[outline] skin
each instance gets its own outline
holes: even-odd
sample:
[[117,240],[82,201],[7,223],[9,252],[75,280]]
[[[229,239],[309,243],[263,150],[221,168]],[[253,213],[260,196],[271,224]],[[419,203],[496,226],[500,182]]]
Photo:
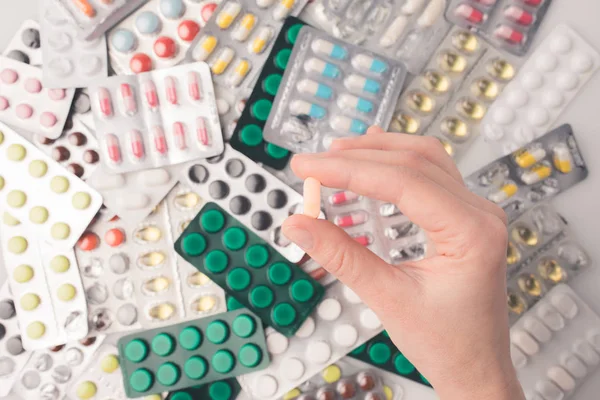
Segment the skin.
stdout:
[[395,344],[431,383],[442,400],[517,400],[524,399],[510,356],[508,316],[506,302],[506,271],[507,223],[503,210],[492,203],[470,192],[466,187],[458,170],[437,139],[384,132],[379,128],[371,127],[365,136],[336,140],[327,153],[297,155],[292,159],[291,168],[302,180],[312,176],[328,187],[352,191],[361,195],[393,203],[413,222],[420,226],[428,236],[428,258],[393,267],[352,239],[342,230],[330,222],[297,214],[287,219],[282,232],[337,278],[356,292],[379,317]]

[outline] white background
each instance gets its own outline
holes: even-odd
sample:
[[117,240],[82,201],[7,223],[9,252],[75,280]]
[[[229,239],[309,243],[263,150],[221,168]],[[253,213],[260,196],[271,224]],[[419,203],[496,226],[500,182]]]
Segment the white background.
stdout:
[[[588,83],[557,121],[556,126],[566,122],[571,124],[590,171],[588,179],[552,201],[557,209],[568,221],[572,229],[594,262],[592,270],[582,274],[570,282],[571,287],[600,315],[600,73],[598,73]],[[554,0],[538,34],[534,46],[551,31],[553,27],[560,23],[566,23],[576,30],[600,51],[600,0]],[[37,0],[4,0],[0,10],[0,49],[4,49],[23,20],[27,18],[37,18]],[[495,158],[494,154],[486,143],[480,138],[459,164],[461,171],[466,175],[481,167]],[[575,393],[574,400],[591,400],[600,398],[600,374],[596,370],[596,374],[589,376],[586,381]],[[5,280],[3,275],[0,282]]]

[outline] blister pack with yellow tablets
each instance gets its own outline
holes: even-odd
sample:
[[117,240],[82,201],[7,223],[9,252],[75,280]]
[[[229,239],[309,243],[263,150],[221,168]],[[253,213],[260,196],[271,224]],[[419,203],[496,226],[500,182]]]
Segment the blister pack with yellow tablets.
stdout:
[[29,350],[35,350],[83,338],[88,334],[87,317],[87,305],[73,249],[62,251],[40,240],[21,222],[5,211],[0,229],[3,254],[11,290],[14,295],[18,321],[21,329],[23,346]]
[[578,242],[568,227],[566,221],[548,204],[542,204],[534,207],[508,226],[509,240],[507,251],[507,281],[508,293],[507,298],[510,321],[514,322],[535,303],[545,296],[554,286],[568,281],[590,266],[591,262],[586,252]]
[[36,66],[40,66],[42,63],[42,58],[40,34],[40,27],[37,21],[29,19],[26,19],[20,26],[2,53],[2,55],[20,62]]
[[66,249],[73,247],[76,242],[101,206],[102,199],[99,193],[22,137],[15,131],[0,123],[0,196],[0,207],[8,212],[31,230],[39,239],[48,243],[57,248]]
[[510,220],[514,219],[525,210],[540,202],[550,198],[566,190],[587,177],[588,170],[570,125],[564,124],[518,150],[491,163],[465,178],[465,183],[470,190],[504,208]]

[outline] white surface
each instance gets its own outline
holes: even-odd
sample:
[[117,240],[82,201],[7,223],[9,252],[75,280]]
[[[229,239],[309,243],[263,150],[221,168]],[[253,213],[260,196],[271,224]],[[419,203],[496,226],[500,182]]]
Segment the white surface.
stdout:
[[[570,284],[595,312],[600,314],[600,294],[598,290],[600,283],[600,247],[597,242],[600,237],[600,219],[598,209],[600,197],[600,156],[595,153],[600,151],[600,136],[597,131],[598,127],[598,96],[600,96],[600,74],[596,74],[578,96],[558,119],[555,126],[565,123],[571,124],[587,162],[590,172],[589,178],[552,201],[558,210],[569,222],[581,243],[595,262],[593,269],[576,277]],[[600,51],[600,25],[597,20],[600,13],[600,2],[596,0],[554,0],[544,23],[541,28],[533,47],[559,23],[563,22],[568,24]],[[5,47],[23,19],[37,17],[37,0],[21,0],[17,2],[5,2],[0,13],[0,49]],[[488,145],[480,138],[459,164],[464,175],[468,174],[490,161],[494,156]],[[589,400],[597,398],[600,390],[600,371],[588,378],[573,396],[572,400]]]

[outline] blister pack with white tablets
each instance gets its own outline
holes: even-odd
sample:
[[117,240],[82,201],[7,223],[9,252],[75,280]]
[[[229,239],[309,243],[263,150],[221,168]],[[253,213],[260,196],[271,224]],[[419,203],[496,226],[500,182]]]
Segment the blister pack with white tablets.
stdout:
[[587,177],[588,170],[570,125],[565,124],[510,154],[496,160],[465,178],[465,182],[468,188],[475,193],[495,203],[505,209],[510,221],[533,205],[561,193]]
[[0,121],[7,123],[16,128],[38,133],[50,138],[56,138],[60,136],[66,121],[74,94],[74,89],[49,89],[42,84],[42,70],[7,57],[1,56],[0,61]]
[[522,314],[534,304],[546,295],[551,288],[558,284],[565,283],[590,266],[591,262],[585,251],[579,244],[560,215],[548,204],[545,204],[534,207],[509,226],[509,242],[507,252],[507,280],[508,294],[507,299],[511,323],[519,319]]
[[0,124],[0,191],[0,208],[4,209],[27,226],[38,239],[45,241],[56,248],[67,249],[72,247],[100,208],[102,201],[101,195],[49,157],[6,125]]
[[135,74],[157,69],[175,66],[183,60],[186,52],[193,40],[211,17],[220,0],[204,0],[200,1],[186,0],[150,0],[110,30],[108,34],[108,49],[112,68],[119,74]]
[[338,38],[350,43],[360,45],[382,55],[405,62],[409,71],[414,74],[420,73],[430,56],[451,26],[444,18],[446,0],[411,0],[407,1],[365,0],[335,0],[313,3],[315,17],[308,20]]
[[21,328],[23,347],[29,350],[35,350],[83,338],[88,334],[87,319],[87,305],[73,250],[61,251],[41,241],[23,224],[5,211],[0,227],[3,255],[8,274],[11,291],[16,301],[17,317]]
[[42,68],[44,85],[51,88],[66,88],[85,87],[92,84],[96,80],[108,76],[108,60],[106,44],[106,40],[103,35],[95,39],[87,40],[79,38],[77,30],[71,25],[68,17],[55,0],[41,0],[40,5],[40,16],[42,53],[44,62]]
[[23,22],[7,46],[2,53],[2,55],[20,62],[34,66],[41,66],[42,62],[42,57],[40,33],[40,25],[34,20],[28,19],[23,21]]
[[600,318],[569,286],[562,284],[551,290],[546,297],[524,315],[510,330],[511,356],[517,372],[517,376],[527,399],[571,399],[574,393],[598,367],[600,363]]
[[77,400],[92,399],[100,400],[117,399],[124,399],[126,398],[121,374],[117,348],[113,345],[109,344],[102,344],[96,351],[86,370],[72,380],[67,389],[67,395],[69,399]]
[[95,121],[96,134],[99,141],[103,167],[109,173],[122,173],[178,164],[194,159],[211,157],[220,154],[223,150],[223,139],[218,116],[210,71],[207,64],[199,62],[150,72],[133,76],[117,76],[106,79],[93,87],[90,91]]
[[52,347],[48,349],[40,350],[34,352],[20,374],[18,379],[12,391],[21,398],[48,399],[57,400],[62,399],[66,396],[68,387],[72,380],[83,372],[92,360],[96,350],[104,340],[103,336],[90,338]]
[[[93,114],[91,107],[91,102],[87,88],[82,89],[76,89],[71,108],[69,115],[70,118],[76,117],[82,122],[90,129],[92,130],[92,133],[95,137],[95,126]],[[68,127],[69,119],[68,119],[64,129],[69,129]]]
[[446,18],[453,23],[468,29],[487,39],[496,46],[517,55],[524,55],[528,50],[552,0],[451,0],[446,13]]
[[363,304],[359,297],[342,283],[336,283],[328,289],[323,300],[314,312],[306,320],[294,336],[288,338],[270,328],[266,332],[267,347],[271,357],[271,364],[267,369],[238,377],[239,382],[244,390],[251,398],[264,400],[281,398],[285,394],[327,366],[343,357],[353,348],[360,345],[378,333],[383,329],[380,321],[373,311]]
[[53,0],[69,18],[69,23],[75,28],[80,38],[87,40],[97,39],[113,26],[137,8],[143,4],[148,0]]
[[182,181],[189,187],[207,201],[213,201],[220,205],[261,238],[269,243],[278,252],[292,262],[299,262],[306,253],[286,238],[281,231],[281,226],[288,216],[300,211],[302,196],[286,185],[241,153],[226,144],[224,152],[219,156],[205,160],[188,164],[182,173]]
[[359,46],[347,44],[309,26],[304,26],[301,30],[290,57],[289,66],[284,75],[263,133],[265,140],[279,146],[295,152],[315,152],[327,150],[331,141],[337,137],[354,136],[364,134],[369,126],[376,125],[387,128],[391,120],[395,104],[402,88],[407,70],[401,62],[380,56]]
[[16,380],[19,373],[22,369],[31,355],[31,352],[26,351],[23,346],[18,321],[16,315],[16,308],[7,281],[0,288],[0,365],[2,369],[2,374],[0,377],[0,397],[7,396]]
[[600,54],[572,29],[566,25],[558,25],[535,50],[522,67],[517,75],[498,98],[486,115],[482,122],[482,133],[497,153],[506,154],[511,152],[542,135],[550,129],[554,122],[600,66]]

